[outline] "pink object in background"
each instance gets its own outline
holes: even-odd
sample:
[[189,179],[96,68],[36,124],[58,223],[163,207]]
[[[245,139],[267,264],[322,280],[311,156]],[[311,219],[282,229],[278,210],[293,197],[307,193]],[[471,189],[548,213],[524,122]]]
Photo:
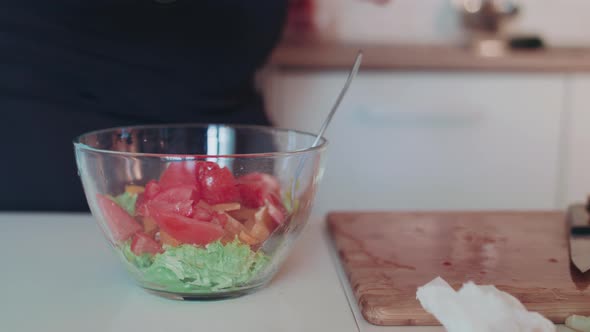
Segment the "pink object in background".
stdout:
[[288,36],[297,36],[309,33],[315,29],[314,18],[315,0],[290,0],[289,9],[285,34]]
[[[341,10],[347,7],[341,0],[336,1],[328,0],[290,0],[286,27],[285,32],[285,37],[290,40],[331,39],[326,37],[330,31],[334,29],[333,24],[337,21],[337,17],[341,14]],[[383,7],[391,4],[394,0],[348,0],[348,3],[367,4],[371,7]]]

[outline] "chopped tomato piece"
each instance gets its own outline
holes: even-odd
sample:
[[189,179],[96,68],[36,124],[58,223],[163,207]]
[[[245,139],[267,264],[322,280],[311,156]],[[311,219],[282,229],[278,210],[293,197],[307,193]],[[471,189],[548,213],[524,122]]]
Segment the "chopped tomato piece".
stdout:
[[152,215],[162,230],[181,242],[196,245],[205,245],[221,238],[224,234],[223,228],[219,225],[209,222],[205,222],[186,217],[176,214],[164,212],[158,212]]
[[180,215],[186,217],[192,217],[195,213],[192,200],[186,201],[181,201],[174,203],[170,203],[161,201],[157,201],[153,200],[147,204],[148,212],[148,216],[152,216],[158,213],[171,213]]
[[210,211],[200,208],[197,207],[195,211],[194,218],[194,219],[205,222],[209,222],[212,221],[213,217],[213,215]]
[[162,191],[153,198],[154,201],[173,203],[181,201],[189,201],[187,200],[198,201],[199,199],[198,194],[195,186],[184,185],[167,189]]
[[232,234],[232,236],[237,235],[242,231],[246,231],[246,229],[243,224],[238,221],[230,216],[226,214],[227,220],[224,227],[224,228],[228,234]]
[[145,196],[144,194],[140,194],[137,199],[136,202],[135,207],[135,211],[136,215],[141,217],[149,215],[148,214],[147,207],[145,201]]
[[269,174],[258,172],[253,172],[239,177],[238,182],[241,183],[259,183],[263,185],[269,192],[280,192],[280,184],[278,180],[273,176]]
[[163,244],[176,247],[177,246],[181,245],[181,242],[177,240],[171,236],[167,233],[163,231],[161,231],[160,234],[160,240],[162,243]]
[[191,186],[180,186],[178,187],[170,188],[162,191],[149,201],[144,203],[148,211],[142,210],[141,215],[148,216],[154,213],[163,212],[176,213],[186,217],[192,217],[194,214],[193,204],[198,198],[195,188]]
[[241,177],[237,180],[237,184],[242,202],[248,207],[253,208],[258,208],[264,205],[266,200],[271,195],[275,195],[280,196],[280,186],[278,180],[270,175],[262,173],[251,173]]
[[202,198],[206,200],[208,204],[215,204],[231,202],[235,202],[239,200],[239,192],[235,185],[235,180],[230,170],[227,167],[221,168],[215,163],[209,162],[202,162],[197,164],[197,174],[200,191]]
[[285,220],[286,218],[286,214],[283,209],[277,207],[272,205],[269,205],[269,213],[274,221],[278,224],[282,224]]
[[145,195],[140,196],[136,205],[136,213],[140,216],[150,216],[151,211],[162,211],[178,213],[184,216],[192,216],[194,212],[192,206],[194,201],[199,198],[195,188],[191,186],[180,186],[160,191],[154,196],[148,199]]
[[211,205],[210,205],[203,200],[199,200],[196,205],[197,206],[201,208],[205,209],[209,211],[213,210]]
[[122,208],[107,196],[101,194],[97,194],[97,203],[106,223],[115,242],[119,243],[127,240],[134,234],[142,229],[138,222]]
[[162,252],[162,248],[160,244],[152,238],[146,234],[141,232],[137,232],[133,237],[130,248],[133,253],[137,255],[141,255],[147,253],[153,255]]
[[270,210],[268,206],[266,206],[259,209],[254,216],[254,223],[263,224],[267,228],[272,230],[273,229],[277,227],[277,225],[273,219],[269,211]]
[[228,221],[228,215],[224,213],[218,213],[215,217],[215,219],[219,221],[219,222],[223,227]]
[[164,189],[185,185],[196,186],[197,183],[195,161],[183,161],[181,162],[172,162],[166,169],[162,174],[160,178],[160,186]]
[[264,205],[264,200],[267,194],[266,189],[261,184],[253,183],[238,183],[237,187],[242,201],[245,206],[251,208],[257,208]]
[[206,161],[202,161],[197,163],[196,168],[196,173],[197,179],[199,179],[203,177],[206,173],[210,171],[219,170],[220,168],[218,164],[214,162]]
[[195,206],[194,210],[194,214],[193,218],[197,220],[205,222],[211,222],[214,216],[214,213],[210,208],[205,206],[207,204],[202,201],[201,201]]
[[146,184],[144,192],[144,195],[147,200],[149,200],[153,198],[160,192],[161,188],[159,184],[155,180],[151,180]]
[[147,208],[147,203],[156,196],[157,196],[161,189],[159,185],[155,180],[150,180],[146,185],[143,193],[138,196],[136,203],[136,215],[141,216],[148,216],[149,214]]
[[211,221],[211,222],[221,226],[222,228],[225,227],[226,224],[228,220],[226,215],[224,214],[218,213],[214,213],[214,215]]
[[257,209],[253,209],[247,208],[242,207],[241,209],[234,211],[228,211],[227,213],[232,217],[240,221],[241,222],[245,222],[248,220],[253,219],[255,214],[258,210]]
[[287,216],[287,211],[283,204],[277,196],[273,194],[274,195],[269,195],[265,203],[268,208],[268,212],[272,219],[278,224],[282,224],[286,220]]
[[149,235],[153,235],[157,232],[158,228],[158,226],[154,219],[151,217],[143,217],[142,219],[143,229],[145,233]]

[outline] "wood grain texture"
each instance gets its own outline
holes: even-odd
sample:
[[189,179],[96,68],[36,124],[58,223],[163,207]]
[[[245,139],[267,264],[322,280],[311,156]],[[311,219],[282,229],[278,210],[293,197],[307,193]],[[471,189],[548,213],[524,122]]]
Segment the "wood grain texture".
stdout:
[[362,313],[366,320],[375,325],[439,325],[434,317],[425,312],[416,299],[416,289],[440,275],[457,290],[464,282],[473,281],[477,284],[490,284],[517,297],[528,309],[539,312],[555,323],[563,323],[566,317],[572,314],[590,315],[590,274],[582,275],[570,265],[564,215],[562,212],[496,212],[370,212],[346,212],[332,213],[327,216],[328,227]]
[[269,63],[282,69],[313,70],[349,70],[358,49],[363,49],[364,54],[362,69],[429,71],[469,71],[514,72],[569,72],[590,71],[590,49],[578,48],[561,48],[530,51],[509,51],[504,55],[493,57],[485,57],[466,47],[449,46],[351,44],[331,43],[307,41],[303,42],[284,42],[275,49]]

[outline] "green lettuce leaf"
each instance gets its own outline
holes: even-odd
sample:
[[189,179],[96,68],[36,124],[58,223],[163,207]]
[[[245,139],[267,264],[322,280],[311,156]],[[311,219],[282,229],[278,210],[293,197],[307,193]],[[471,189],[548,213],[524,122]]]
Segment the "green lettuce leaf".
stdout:
[[176,247],[166,247],[163,253],[155,255],[151,264],[145,265],[146,261],[139,259],[128,249],[122,249],[126,258],[129,253],[135,257],[127,258],[129,262],[135,265],[142,273],[145,282],[165,287],[168,291],[214,291],[238,286],[247,282],[258,274],[269,263],[269,258],[263,254],[252,251],[249,246],[236,240],[224,245],[217,241],[208,245],[204,248],[191,245],[183,245]]
[[110,197],[113,201],[125,210],[132,216],[136,215],[135,214],[135,207],[138,195],[137,194],[133,194],[126,192],[124,192],[124,193],[114,197]]
[[122,252],[125,258],[136,267],[141,269],[146,268],[152,265],[153,261],[153,256],[149,254],[135,255],[131,250],[131,241],[127,241],[125,245],[122,248]]

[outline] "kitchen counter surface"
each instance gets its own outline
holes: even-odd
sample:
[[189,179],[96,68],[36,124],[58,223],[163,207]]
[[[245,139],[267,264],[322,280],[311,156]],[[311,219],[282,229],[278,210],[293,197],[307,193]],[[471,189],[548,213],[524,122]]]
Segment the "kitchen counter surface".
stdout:
[[148,293],[134,284],[115,254],[110,250],[91,216],[78,214],[0,214],[0,246],[3,264],[0,288],[0,312],[2,331],[38,331],[83,332],[138,331],[144,332],[181,331],[273,331],[331,331],[354,332],[358,329],[328,253],[327,242],[322,239],[319,219],[308,225],[286,263],[268,287],[249,295],[234,299],[217,301],[189,302],[165,299]]
[[168,300],[148,293],[134,284],[104,240],[91,216],[84,214],[13,214],[1,213],[0,247],[3,263],[0,308],[3,331],[59,331],[63,332],[154,331],[288,331],[391,332],[395,331],[424,332],[445,331],[439,327],[380,327],[369,324],[361,317],[339,264],[335,264],[336,253],[329,240],[323,220],[316,218],[310,221],[288,260],[270,285],[253,294],[230,300],[195,302]]
[[571,72],[590,71],[590,49],[549,48],[545,50],[515,51],[508,52],[503,55],[492,57],[485,57],[465,47],[453,46],[393,45],[331,43],[312,41],[291,41],[280,44],[276,49],[270,60],[270,65],[283,69],[328,70],[348,69],[351,65],[358,49],[363,49],[364,55],[362,69],[370,69],[407,71],[474,71],[515,72]]

